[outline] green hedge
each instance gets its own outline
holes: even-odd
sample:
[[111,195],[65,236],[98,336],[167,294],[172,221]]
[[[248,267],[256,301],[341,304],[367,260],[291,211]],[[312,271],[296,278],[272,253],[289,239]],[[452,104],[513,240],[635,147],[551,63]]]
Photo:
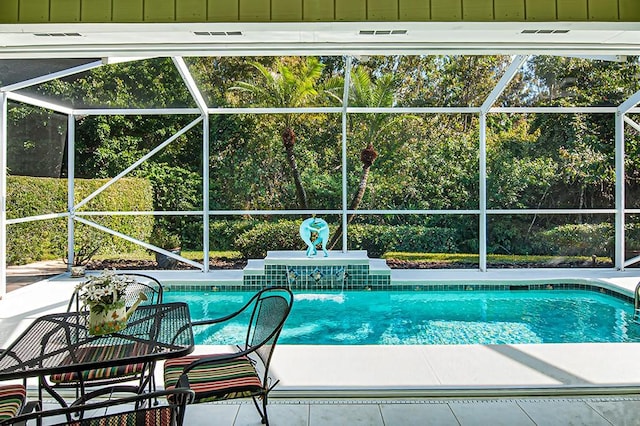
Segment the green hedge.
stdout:
[[264,222],[258,224],[242,233],[235,239],[235,248],[242,253],[243,257],[250,259],[255,259],[264,258],[269,250],[303,250],[306,246],[299,236],[299,230],[300,222],[287,220],[271,223]]
[[601,223],[597,224],[569,224],[557,226],[551,229],[537,233],[533,239],[537,254],[553,255],[576,256],[589,256],[593,255],[613,258],[615,240],[613,226],[609,223]]
[[[420,226],[407,226],[354,224],[349,226],[348,243],[350,250],[367,250],[369,257],[379,257],[387,251],[424,252],[456,252],[456,230],[449,228],[436,228]],[[263,258],[268,250],[305,250],[306,246],[299,236],[300,221],[283,220],[271,223],[261,222],[239,234],[236,239],[233,247],[225,247],[225,249],[234,249],[240,251],[244,257],[251,259]],[[235,230],[243,226],[250,226],[250,223],[242,222]],[[337,224],[330,224],[330,230],[337,230]],[[212,249],[219,249],[212,244]],[[233,227],[227,226],[229,230]]]
[[[242,219],[236,220],[232,220],[213,218],[210,223],[209,242],[212,250],[222,251],[237,250],[236,240],[239,236],[262,222],[257,220],[246,220]],[[198,236],[201,241],[202,227],[200,227],[200,232]]]
[[422,226],[402,225],[397,226],[391,225],[350,225],[348,229],[348,245],[351,250],[367,250],[370,257],[380,257],[388,251],[407,252],[445,252],[454,253],[459,252],[456,243],[456,230],[449,228],[438,228]]
[[[67,218],[57,218],[9,225],[7,231],[7,263],[12,264],[22,264],[49,258],[62,258],[66,256]],[[67,212],[67,180],[63,179],[16,176],[9,176],[7,180],[7,218],[13,218]],[[151,185],[146,179],[132,178],[125,178],[118,181],[87,204],[79,211],[153,211],[153,197]],[[84,224],[76,223],[75,238],[77,251],[83,246],[93,245],[99,248],[97,254],[112,255],[125,252],[143,251],[143,249],[120,238],[106,234]],[[153,226],[154,217],[150,216],[91,216],[86,218],[114,230],[142,240],[148,240]],[[75,179],[76,204],[109,180],[109,179]]]

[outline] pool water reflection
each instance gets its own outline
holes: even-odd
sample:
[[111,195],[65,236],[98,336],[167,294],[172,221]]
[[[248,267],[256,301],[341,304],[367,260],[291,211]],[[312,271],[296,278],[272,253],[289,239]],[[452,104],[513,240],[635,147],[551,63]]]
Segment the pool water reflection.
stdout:
[[[296,294],[292,311],[279,340],[280,344],[336,345],[474,344],[572,343],[603,342],[640,342],[640,326],[632,321],[633,306],[613,297],[589,291],[571,290],[533,290],[529,291],[413,291],[357,291]],[[254,292],[214,292],[173,291],[165,293],[165,301],[184,301],[189,304],[193,320],[218,317],[233,312],[249,300]],[[227,323],[221,327],[197,328],[196,344],[231,344],[243,342],[244,326],[249,318],[238,318],[236,322]]]

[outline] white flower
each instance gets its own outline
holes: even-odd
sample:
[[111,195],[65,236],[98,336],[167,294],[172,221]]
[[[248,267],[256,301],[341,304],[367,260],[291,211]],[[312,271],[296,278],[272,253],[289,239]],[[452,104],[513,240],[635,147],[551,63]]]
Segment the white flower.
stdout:
[[105,270],[99,275],[90,277],[84,282],[77,286],[78,296],[83,303],[91,307],[112,305],[116,303],[123,302],[127,287],[131,284],[136,282],[133,278],[121,275],[116,275],[115,271],[109,270]]

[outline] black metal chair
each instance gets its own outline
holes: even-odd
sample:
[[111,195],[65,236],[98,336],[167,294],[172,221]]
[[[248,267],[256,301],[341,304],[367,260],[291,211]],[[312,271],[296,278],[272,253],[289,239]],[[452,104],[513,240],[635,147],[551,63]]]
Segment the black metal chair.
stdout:
[[[40,401],[32,401],[26,404],[26,377],[21,384],[10,384],[0,385],[0,421],[8,421],[23,413],[29,412],[40,408]],[[11,352],[7,352],[5,349],[0,349],[0,353],[6,353],[10,356],[13,356]]]
[[[149,393],[156,390],[154,374],[155,368],[155,363],[138,363],[108,368],[83,371],[80,375],[76,372],[51,375],[46,382],[43,377],[40,388],[40,399],[42,399],[42,388],[52,387],[57,388],[76,388],[76,398],[85,395],[87,387],[94,387],[108,385],[128,381],[138,380],[140,390],[148,385]],[[125,298],[125,304],[128,308],[138,301],[140,293],[147,297],[139,305],[149,305],[162,303],[163,293],[162,284],[156,279],[148,275],[137,273],[120,273],[116,274],[134,278],[136,282],[127,286]],[[79,311],[84,308],[80,305],[79,290],[75,290],[67,307],[68,311]],[[122,348],[128,350],[131,348]]]
[[[21,415],[0,421],[0,426],[4,426],[20,424],[42,424],[44,420],[46,425],[99,426],[140,425],[151,426],[179,426],[183,425],[186,404],[190,402],[194,395],[193,391],[182,388],[178,388],[168,391],[161,391],[122,398],[104,400],[100,402],[83,404],[59,409],[43,410]],[[165,405],[153,405],[151,400],[156,400],[161,397],[167,397],[170,402]],[[107,414],[108,409],[115,409],[114,413]]]
[[[223,323],[244,313],[250,313],[245,342],[243,347],[238,346],[238,351],[231,353],[189,356],[166,360],[164,367],[165,389],[171,389],[180,384],[195,391],[194,403],[251,397],[261,417],[262,423],[269,424],[267,412],[268,394],[280,380],[274,380],[268,374],[274,348],[293,304],[293,295],[288,288],[273,287],[262,290],[255,295],[238,311],[221,318],[194,322],[191,326],[201,326]],[[257,400],[262,398],[262,409]]]

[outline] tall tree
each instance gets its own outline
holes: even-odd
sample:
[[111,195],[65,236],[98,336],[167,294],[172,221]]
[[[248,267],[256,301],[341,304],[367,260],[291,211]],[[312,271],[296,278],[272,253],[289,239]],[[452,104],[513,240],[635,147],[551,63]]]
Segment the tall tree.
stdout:
[[[277,62],[272,70],[257,62],[250,63],[258,72],[258,79],[254,82],[239,81],[231,89],[250,93],[253,97],[253,103],[258,106],[281,108],[291,108],[308,106],[326,96],[337,98],[332,92],[341,86],[339,79],[330,80],[328,85],[322,88],[319,82],[324,66],[317,57],[308,57],[304,60],[288,64],[285,59],[281,59]],[[294,147],[296,140],[295,128],[301,115],[288,113],[282,115],[281,129],[281,138],[289,168],[295,185],[298,204],[301,209],[309,209],[309,204],[307,195],[297,163]]]
[[[390,107],[394,105],[396,93],[399,81],[393,73],[385,73],[374,81],[364,67],[356,67],[352,70],[351,79],[351,85],[349,95],[349,105],[365,107]],[[360,153],[360,159],[362,166],[358,187],[349,205],[349,210],[356,210],[362,201],[366,190],[371,167],[376,159],[378,154],[374,147],[373,143],[380,138],[385,129],[398,121],[398,117],[388,114],[364,113],[361,122],[365,130],[363,140],[366,145]],[[328,246],[333,249],[344,231],[341,223],[338,230],[334,233]],[[348,224],[354,219],[353,213],[348,219]]]

